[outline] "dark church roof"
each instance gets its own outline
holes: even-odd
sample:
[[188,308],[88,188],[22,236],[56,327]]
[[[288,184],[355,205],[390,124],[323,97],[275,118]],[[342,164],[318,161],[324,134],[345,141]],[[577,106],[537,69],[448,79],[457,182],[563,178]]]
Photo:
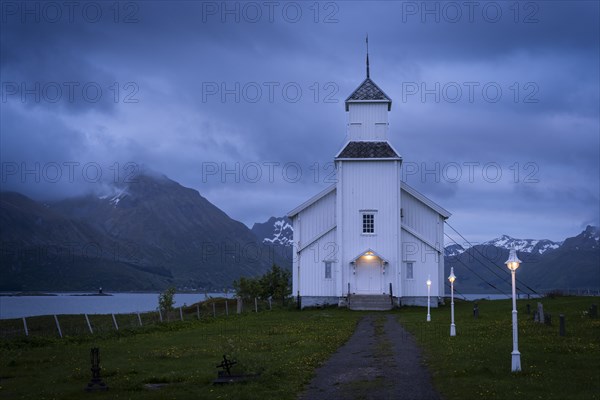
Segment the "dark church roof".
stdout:
[[351,102],[376,101],[384,102],[388,102],[388,111],[391,110],[391,105],[392,101],[370,78],[366,78],[361,84],[346,100],[346,111],[348,111],[348,103]]
[[388,142],[383,141],[379,142],[365,141],[354,141],[348,143],[335,159],[372,159],[391,158],[398,159],[400,158]]

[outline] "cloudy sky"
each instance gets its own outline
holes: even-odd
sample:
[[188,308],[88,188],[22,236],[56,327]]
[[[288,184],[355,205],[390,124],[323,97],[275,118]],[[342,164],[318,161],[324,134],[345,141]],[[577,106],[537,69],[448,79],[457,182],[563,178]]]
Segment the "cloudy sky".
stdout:
[[333,157],[344,143],[346,118],[344,99],[365,79],[365,37],[368,32],[372,79],[393,99],[390,121],[390,140],[403,157],[404,180],[453,213],[449,222],[471,241],[480,242],[505,234],[516,237],[560,240],[577,234],[588,224],[599,225],[599,5],[593,1],[473,2],[352,1],[322,2],[160,2],[1,2],[1,134],[2,190],[16,190],[42,200],[102,191],[141,168],[156,171],[198,191],[232,217],[247,224],[282,215],[330,184]]

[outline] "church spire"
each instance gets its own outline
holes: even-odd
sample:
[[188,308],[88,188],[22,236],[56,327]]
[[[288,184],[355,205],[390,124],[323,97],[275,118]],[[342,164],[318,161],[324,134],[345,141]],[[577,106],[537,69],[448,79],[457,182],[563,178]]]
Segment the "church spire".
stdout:
[[368,35],[367,33],[366,40],[366,76],[368,80],[370,78],[369,61],[368,44]]

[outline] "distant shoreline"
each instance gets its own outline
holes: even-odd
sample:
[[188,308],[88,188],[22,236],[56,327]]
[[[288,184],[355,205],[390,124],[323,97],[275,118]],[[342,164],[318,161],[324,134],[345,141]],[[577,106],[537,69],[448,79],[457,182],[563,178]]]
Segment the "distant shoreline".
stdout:
[[[36,291],[26,292],[28,291],[12,292],[8,291],[0,292],[0,297],[12,297],[35,296],[39,296],[41,297],[48,296],[112,296],[115,294],[160,294],[162,291],[157,290],[155,291],[115,291],[111,293],[86,292],[82,291],[62,291],[48,292]],[[234,293],[233,289],[227,292],[223,291],[178,291],[174,294],[186,294],[209,295],[217,293],[229,295]]]
[[[37,296],[41,297],[50,296],[58,296],[62,294],[51,293],[39,292],[19,292],[17,293],[0,293],[0,297],[22,297]],[[104,293],[77,293],[69,294],[66,292],[64,292],[64,295],[71,296],[113,296],[112,294]]]

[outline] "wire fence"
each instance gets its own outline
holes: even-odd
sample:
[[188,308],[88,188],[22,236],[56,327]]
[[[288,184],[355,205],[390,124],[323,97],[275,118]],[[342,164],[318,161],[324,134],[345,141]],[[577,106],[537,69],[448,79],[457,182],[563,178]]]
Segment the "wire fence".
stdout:
[[150,312],[107,314],[69,314],[37,316],[0,320],[0,339],[7,339],[29,337],[54,338],[75,337],[85,335],[99,335],[117,331],[141,329],[162,324],[167,324],[175,322],[207,320],[245,313],[257,313],[272,310],[274,305],[271,299],[264,300],[256,298],[252,300],[232,299],[212,299],[190,306],[183,306],[167,311],[158,309]]

